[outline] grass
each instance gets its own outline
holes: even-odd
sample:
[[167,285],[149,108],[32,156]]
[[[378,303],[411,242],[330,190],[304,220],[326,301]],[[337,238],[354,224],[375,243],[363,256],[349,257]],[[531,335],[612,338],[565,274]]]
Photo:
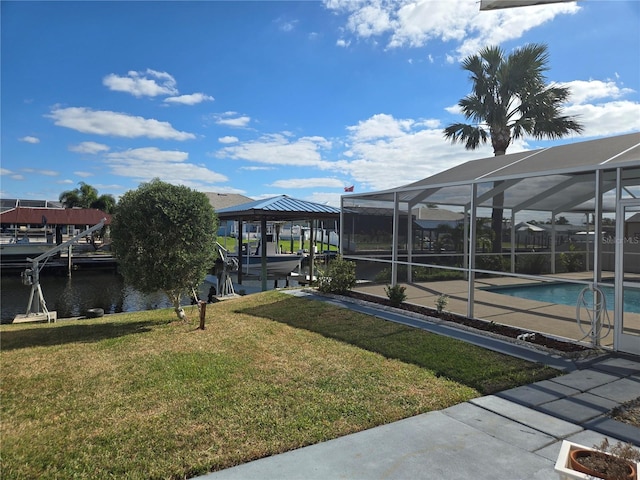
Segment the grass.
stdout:
[[556,375],[555,371],[332,306],[275,292],[267,292],[208,305],[206,330],[197,330],[198,312],[187,308],[192,323],[176,323],[171,309],[112,315],[101,319],[59,322],[51,325],[4,325],[0,327],[2,372],[1,403],[2,478],[186,478],[463,402],[486,392]]

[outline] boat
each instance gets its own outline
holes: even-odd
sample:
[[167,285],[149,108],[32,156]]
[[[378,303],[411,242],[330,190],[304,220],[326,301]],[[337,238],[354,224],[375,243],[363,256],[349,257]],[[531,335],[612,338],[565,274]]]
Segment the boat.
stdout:
[[0,259],[1,263],[26,261],[27,258],[34,258],[56,246],[53,244],[42,242],[22,242],[19,240],[15,243],[0,243]]
[[[306,255],[301,252],[296,254],[282,253],[277,253],[276,242],[267,242],[267,252],[266,259],[267,275],[273,277],[286,277],[293,271],[299,269]],[[253,275],[260,276],[262,271],[262,261],[261,250],[258,242],[256,245],[246,245],[241,259],[242,263],[242,273],[246,275]],[[218,245],[220,250],[219,254],[220,258],[228,258],[235,266],[232,271],[238,270],[239,262],[239,258],[237,254],[229,251],[221,245]]]
[[[274,276],[286,277],[293,271],[299,268],[304,256],[293,254],[274,254],[266,256],[267,275]],[[242,257],[242,272],[249,275],[260,275],[262,268],[262,257],[259,255],[247,255]]]

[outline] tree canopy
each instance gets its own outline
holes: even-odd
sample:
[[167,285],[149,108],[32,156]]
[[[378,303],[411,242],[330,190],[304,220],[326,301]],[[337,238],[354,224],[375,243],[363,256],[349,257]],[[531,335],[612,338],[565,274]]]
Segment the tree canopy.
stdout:
[[141,184],[138,189],[127,192],[121,198],[111,224],[112,245],[122,273],[127,281],[142,292],[148,293],[161,290],[168,296],[179,315],[182,295],[203,281],[207,272],[214,264],[217,254],[216,243],[218,222],[217,217],[206,195],[184,186],[175,186],[155,179],[151,182]]
[[83,182],[79,182],[79,187],[72,190],[62,192],[59,197],[59,201],[67,208],[93,208],[101,210],[107,213],[113,213],[117,203],[114,196],[109,194],[98,195],[98,190],[94,187]]
[[528,135],[540,139],[544,138],[555,139],[561,138],[573,132],[578,133],[584,129],[577,121],[568,116],[562,115],[562,105],[570,97],[570,89],[554,84],[547,84],[544,72],[548,70],[548,57],[547,46],[543,44],[529,44],[515,50],[507,56],[500,47],[493,46],[486,47],[478,54],[465,58],[462,63],[462,68],[468,71],[473,84],[471,93],[459,101],[458,105],[467,120],[473,120],[471,124],[455,123],[447,126],[444,131],[445,137],[453,142],[465,143],[465,148],[473,150],[490,139],[496,155],[504,154],[512,140]]

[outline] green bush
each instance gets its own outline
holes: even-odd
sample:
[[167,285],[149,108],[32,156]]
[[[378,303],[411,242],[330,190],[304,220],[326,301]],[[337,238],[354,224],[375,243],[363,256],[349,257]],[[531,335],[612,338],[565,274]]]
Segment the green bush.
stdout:
[[518,272],[528,274],[538,274],[547,273],[549,270],[549,261],[550,259],[549,255],[532,254],[526,255],[519,254],[517,261],[517,266]]
[[444,294],[440,294],[436,300],[435,305],[436,303],[436,308],[438,313],[442,313],[445,307],[447,306],[448,302],[448,296]]
[[575,245],[572,242],[569,246],[569,252],[561,253],[560,256],[560,261],[562,265],[566,272],[575,272],[584,270],[583,263],[583,256],[578,253],[574,253],[576,249]]
[[476,258],[476,268],[482,270],[486,270],[499,272],[505,270],[501,256],[495,255],[477,255]]
[[317,283],[316,284],[319,291],[326,293],[344,294],[354,287],[356,283],[355,262],[345,260],[339,256],[335,259],[330,261],[326,269],[320,269],[318,273]]
[[389,286],[385,287],[385,291],[389,299],[393,306],[398,306],[402,304],[406,298],[406,286],[396,285],[394,286]]
[[[435,281],[454,280],[464,278],[464,274],[459,271],[447,270],[430,267],[413,267],[412,282]],[[389,284],[391,281],[391,268],[383,268],[375,277],[375,282]],[[398,265],[398,281],[408,281],[407,274],[407,265]]]

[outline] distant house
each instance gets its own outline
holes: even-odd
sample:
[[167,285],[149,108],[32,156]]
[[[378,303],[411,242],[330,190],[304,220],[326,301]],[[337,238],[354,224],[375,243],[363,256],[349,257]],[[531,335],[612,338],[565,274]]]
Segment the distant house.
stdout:
[[[240,194],[231,194],[208,192],[204,192],[208,198],[210,203],[216,212],[220,210],[253,201],[253,199]],[[231,220],[227,220],[219,222],[218,236],[236,236],[236,231],[235,222]],[[244,226],[245,232],[253,227],[248,224]]]
[[625,237],[630,239],[635,238],[640,238],[640,213],[635,214],[625,221]]
[[213,208],[217,211],[226,208],[234,206],[253,201],[253,199],[243,195],[239,194],[231,194],[208,192],[204,192],[208,198]]
[[110,225],[112,216],[98,209],[85,209],[77,208],[67,209],[60,206],[24,206],[33,205],[52,204],[48,202],[28,201],[18,201],[12,200],[14,207],[4,208],[9,202],[2,200],[3,209],[0,213],[0,227],[4,237],[15,237],[24,234],[34,237],[46,237],[51,244],[55,233],[56,243],[61,243],[63,234],[72,235],[99,223],[102,219],[106,219],[105,225]]

